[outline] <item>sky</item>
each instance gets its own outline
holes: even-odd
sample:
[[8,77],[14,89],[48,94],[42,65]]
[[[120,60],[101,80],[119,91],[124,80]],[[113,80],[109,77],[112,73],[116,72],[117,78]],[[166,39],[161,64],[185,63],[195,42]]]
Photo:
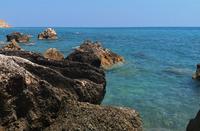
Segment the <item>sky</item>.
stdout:
[[45,27],[49,26],[60,27],[165,27],[178,26],[182,27],[187,26],[196,26],[200,27],[200,0],[1,0],[0,9],[0,19],[3,19],[13,26],[18,27]]

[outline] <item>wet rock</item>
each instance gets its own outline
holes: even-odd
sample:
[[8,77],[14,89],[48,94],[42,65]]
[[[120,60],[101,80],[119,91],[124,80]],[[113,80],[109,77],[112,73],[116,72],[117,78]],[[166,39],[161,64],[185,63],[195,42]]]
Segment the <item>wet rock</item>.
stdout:
[[[105,83],[104,78],[98,79],[98,77],[105,77],[103,71],[87,64],[68,61],[55,61],[46,59],[40,55],[31,52],[19,51],[5,51],[1,50],[0,54],[5,54],[0,56],[0,124],[4,130],[14,130],[18,131],[25,130],[73,130],[77,129],[82,130],[125,130],[142,131],[142,126],[141,119],[136,111],[128,109],[123,109],[108,107],[104,107],[97,105],[91,105],[100,103],[105,93]],[[86,74],[97,75],[97,79],[91,76],[84,76]],[[69,71],[73,73],[69,75]],[[15,56],[24,56],[22,57],[17,57]],[[82,72],[84,75],[80,75]]]
[[12,51],[16,51],[23,50],[21,48],[14,39],[12,40],[11,41],[8,45],[7,45],[2,48],[3,50]]
[[41,40],[47,39],[52,40],[58,39],[57,38],[57,34],[55,30],[51,28],[47,28],[46,30],[38,35],[38,39]]
[[187,127],[187,131],[200,131],[200,111],[199,111],[196,117],[197,118],[195,118],[191,120],[190,121]]
[[44,56],[45,58],[59,61],[64,60],[64,55],[59,51],[55,48],[49,48],[46,52],[45,50]]
[[13,40],[13,38],[16,42],[21,43],[28,43],[30,39],[30,36],[29,35],[25,35],[19,32],[14,32],[6,36],[7,37],[7,41],[9,42]]
[[99,67],[103,67],[104,69],[108,69],[112,67],[113,65],[118,64],[124,62],[124,58],[113,52],[108,49],[102,47],[101,43],[97,42],[87,41],[85,41],[79,48],[75,49],[75,51],[69,55],[66,59],[74,61],[82,62],[87,63],[99,68]]
[[197,65],[196,73],[192,75],[194,76],[191,78],[196,79],[200,79],[200,64]]

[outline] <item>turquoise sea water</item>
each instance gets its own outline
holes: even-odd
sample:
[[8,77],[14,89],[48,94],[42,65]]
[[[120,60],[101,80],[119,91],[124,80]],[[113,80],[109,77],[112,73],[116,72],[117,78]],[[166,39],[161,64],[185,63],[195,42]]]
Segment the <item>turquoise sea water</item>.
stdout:
[[27,45],[21,44],[24,49],[43,53],[42,52],[51,47],[57,48],[66,55],[72,52],[72,48],[80,45],[85,39],[89,39],[102,42],[104,46],[123,56],[126,61],[124,65],[113,69],[107,72],[107,92],[103,104],[104,105],[120,106],[133,108],[140,112],[143,119],[144,125],[146,131],[184,131],[190,118],[194,117],[200,108],[200,82],[191,79],[192,75],[196,69],[196,64],[200,62],[200,28],[55,28],[59,36],[59,40],[51,41],[37,41],[37,34],[46,28],[12,28],[10,29],[0,29],[0,41],[5,41],[5,35],[14,31],[19,31],[33,36],[31,44]]

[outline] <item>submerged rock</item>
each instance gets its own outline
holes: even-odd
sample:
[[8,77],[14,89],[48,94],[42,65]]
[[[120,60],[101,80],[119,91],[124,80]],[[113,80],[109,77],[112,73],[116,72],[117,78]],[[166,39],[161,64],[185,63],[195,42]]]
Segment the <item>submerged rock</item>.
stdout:
[[25,35],[19,32],[14,32],[6,36],[7,37],[7,41],[9,42],[14,39],[16,42],[21,43],[28,43],[30,39],[30,36],[29,35]]
[[199,111],[196,117],[197,118],[195,118],[191,120],[190,121],[187,127],[187,131],[200,131],[200,111]]
[[57,34],[55,30],[51,28],[47,28],[46,30],[38,35],[38,39],[41,40],[47,39],[52,40],[58,39],[57,38]]
[[121,56],[120,56],[113,52],[108,49],[102,47],[101,43],[97,42],[87,41],[85,41],[79,48],[75,49],[75,51],[66,58],[66,59],[74,61],[82,62],[87,63],[99,68],[99,67],[103,67],[104,69],[108,69],[112,67],[113,65],[124,62],[124,58]]
[[192,78],[195,79],[200,79],[200,64],[198,64],[197,67],[196,72],[193,76]]
[[52,130],[50,131],[59,130],[125,130],[142,131],[142,125],[140,117],[136,111],[129,109],[123,109],[93,105],[91,104],[100,104],[105,94],[105,77],[103,71],[87,64],[65,60],[66,61],[55,61],[47,59],[40,55],[31,52],[21,51],[8,51],[0,50],[0,126],[2,129],[19,131],[24,130]]
[[23,50],[21,48],[14,39],[12,40],[11,41],[8,45],[7,45],[2,48],[3,50],[12,51],[16,51]]
[[44,57],[46,58],[59,61],[64,60],[64,55],[59,51],[55,48],[49,48],[46,52],[45,50]]

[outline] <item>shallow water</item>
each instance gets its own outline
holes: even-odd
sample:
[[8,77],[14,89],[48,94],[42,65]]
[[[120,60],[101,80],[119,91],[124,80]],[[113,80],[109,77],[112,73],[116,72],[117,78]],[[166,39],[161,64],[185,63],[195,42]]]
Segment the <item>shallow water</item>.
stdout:
[[26,45],[20,44],[24,49],[38,52],[42,52],[51,47],[57,48],[66,55],[72,52],[72,48],[79,46],[82,41],[86,39],[91,39],[95,41],[101,41],[105,47],[109,48],[112,50],[125,57],[126,63],[118,68],[114,68],[107,72],[107,92],[103,104],[106,105],[111,105],[128,107],[133,108],[140,112],[144,122],[145,131],[184,131],[190,118],[194,117],[200,108],[200,82],[191,79],[193,73],[195,72],[196,64],[200,62],[200,28],[55,28],[59,36],[59,40],[51,41],[38,41],[36,38],[38,33],[42,31],[45,28],[12,28],[10,29],[0,29],[0,41],[5,41],[5,35],[13,31],[18,31],[32,35],[32,44]]

